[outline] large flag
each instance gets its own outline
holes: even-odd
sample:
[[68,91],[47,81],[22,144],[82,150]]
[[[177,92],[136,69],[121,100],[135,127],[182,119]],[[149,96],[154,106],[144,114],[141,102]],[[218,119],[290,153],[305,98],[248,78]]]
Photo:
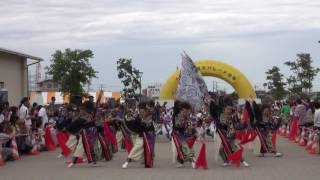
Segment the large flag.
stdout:
[[185,53],[183,54],[182,55],[182,68],[181,70],[179,82],[176,94],[176,99],[178,100],[182,100],[187,101],[192,105],[195,110],[200,110],[203,106],[205,102],[205,100],[208,96],[208,92],[207,87],[198,69],[194,64],[191,58]]

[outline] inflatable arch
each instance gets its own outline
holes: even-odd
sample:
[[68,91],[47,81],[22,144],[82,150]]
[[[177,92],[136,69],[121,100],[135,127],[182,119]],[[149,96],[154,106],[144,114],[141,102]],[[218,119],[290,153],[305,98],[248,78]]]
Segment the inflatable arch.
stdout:
[[[252,98],[252,99],[256,98],[256,94],[254,89],[251,84],[245,76],[239,71],[235,68],[229,65],[219,61],[211,60],[200,60],[193,63],[198,67],[200,71],[203,76],[207,76],[216,77],[225,81],[231,85],[235,90],[240,98],[245,99]],[[165,100],[174,99],[175,94],[177,89],[180,70],[178,70],[172,74],[163,86],[160,95],[160,100]]]

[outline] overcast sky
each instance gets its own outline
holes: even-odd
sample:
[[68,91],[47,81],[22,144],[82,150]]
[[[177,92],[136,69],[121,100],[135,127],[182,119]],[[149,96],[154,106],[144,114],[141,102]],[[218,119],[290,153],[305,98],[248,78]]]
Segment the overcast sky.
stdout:
[[[289,70],[282,64],[288,60],[294,60],[297,53],[307,52],[311,54],[315,66],[320,67],[320,39],[320,1],[314,0],[139,0],[39,0],[35,1],[25,0],[1,0],[0,5],[0,47],[20,51],[44,58],[43,67],[48,64],[52,54],[55,50],[69,48],[92,49],[95,55],[92,63],[95,69],[99,71],[98,78],[93,81],[94,87],[103,84],[106,89],[115,90],[121,88],[116,71],[116,62],[119,57],[132,58],[135,66],[143,72],[143,84],[163,83],[181,62],[180,52],[185,51],[195,60],[206,59],[220,60],[234,66],[244,73],[253,84],[261,87],[265,79],[265,71],[275,65],[279,65],[283,73],[288,74]],[[320,81],[316,79],[315,84],[316,89],[320,90]],[[218,83],[224,88],[231,89],[224,83]],[[214,80],[206,78],[208,82]]]

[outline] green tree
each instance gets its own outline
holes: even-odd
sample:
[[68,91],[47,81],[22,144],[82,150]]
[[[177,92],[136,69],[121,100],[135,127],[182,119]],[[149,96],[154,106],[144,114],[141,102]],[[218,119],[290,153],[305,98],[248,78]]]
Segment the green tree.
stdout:
[[287,80],[288,90],[290,92],[290,96],[294,97],[297,96],[297,97],[301,95],[302,93],[302,86],[299,84],[298,83],[296,77],[292,75],[291,75],[285,80]]
[[285,86],[286,84],[283,80],[285,75],[281,74],[280,69],[276,66],[274,66],[266,72],[267,78],[266,76],[267,82],[267,83],[263,85],[266,85],[275,99],[277,100],[281,100],[286,94]]
[[239,97],[236,91],[234,91],[231,93],[227,95],[233,99],[233,101],[237,101],[239,98]]
[[312,82],[317,75],[319,73],[320,69],[312,66],[312,62],[313,62],[309,53],[300,53],[302,54],[297,54],[297,59],[294,61],[289,61],[285,62],[285,65],[289,66],[291,71],[295,74],[291,75],[288,79],[288,84],[292,83],[292,87],[294,91],[299,91],[300,94],[303,94],[303,90],[308,90],[308,93],[310,93],[313,86]]
[[77,50],[72,50],[68,48],[63,53],[61,50],[57,50],[52,56],[52,59],[50,60],[52,63],[47,69],[47,74],[52,75],[54,81],[61,85],[61,90],[64,94],[77,95],[83,95],[84,91],[83,86],[87,83],[89,83],[92,78],[96,77],[97,71],[94,70],[89,62],[94,56],[91,50],[83,50],[75,49]]
[[124,86],[124,88],[122,92],[122,96],[126,97],[124,98],[127,99],[134,98],[136,95],[136,91],[139,87],[141,89],[140,74],[139,70],[133,67],[132,64],[132,59],[129,59],[121,58],[117,61],[117,65],[118,77],[120,79]]

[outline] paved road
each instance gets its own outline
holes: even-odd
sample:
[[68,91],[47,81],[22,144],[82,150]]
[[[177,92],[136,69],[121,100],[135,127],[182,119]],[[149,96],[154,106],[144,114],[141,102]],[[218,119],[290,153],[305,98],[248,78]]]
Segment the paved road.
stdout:
[[121,165],[126,157],[126,152],[119,152],[111,162],[100,162],[96,168],[86,164],[79,167],[70,169],[66,168],[65,160],[61,159],[56,159],[57,152],[47,152],[35,157],[25,157],[20,161],[8,163],[4,167],[0,167],[0,180],[92,180],[169,180],[173,179],[178,180],[255,180],[268,180],[272,179],[279,180],[315,180],[319,178],[320,171],[320,155],[310,155],[300,147],[292,143],[285,139],[279,139],[279,150],[286,155],[281,158],[268,157],[262,158],[254,157],[252,153],[246,151],[246,159],[252,166],[248,168],[242,167],[238,168],[232,167],[221,167],[210,154],[212,150],[212,143],[207,143],[207,154],[209,170],[201,170],[203,169],[194,170],[190,167],[186,167],[182,169],[177,169],[171,162],[171,152],[169,143],[161,139],[156,145],[157,153],[155,168],[151,169],[144,169],[141,164],[133,164],[130,168],[125,170],[121,169]]

